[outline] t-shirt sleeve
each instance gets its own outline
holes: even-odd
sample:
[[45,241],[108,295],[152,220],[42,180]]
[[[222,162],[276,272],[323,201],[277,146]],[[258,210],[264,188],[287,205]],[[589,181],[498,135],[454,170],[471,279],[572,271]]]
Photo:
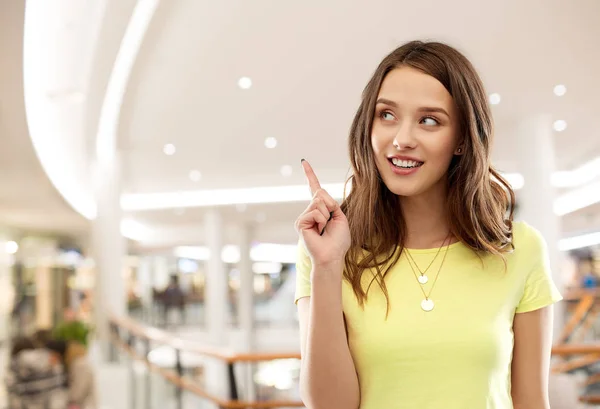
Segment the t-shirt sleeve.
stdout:
[[312,263],[303,243],[299,240],[298,246],[296,264],[296,279],[295,302],[296,304],[300,298],[311,296],[311,283],[310,278],[312,267]]
[[562,300],[562,297],[557,288],[552,278],[547,244],[539,231],[530,226],[526,225],[522,227],[527,230],[524,235],[522,245],[526,252],[527,265],[532,266],[526,278],[523,295],[516,309],[516,313],[521,313],[528,312],[540,309]]

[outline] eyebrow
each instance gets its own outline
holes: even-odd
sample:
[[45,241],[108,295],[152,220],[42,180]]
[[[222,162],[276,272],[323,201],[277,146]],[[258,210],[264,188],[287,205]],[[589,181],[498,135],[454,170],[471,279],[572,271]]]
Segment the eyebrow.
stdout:
[[[450,116],[446,110],[440,107],[421,107],[417,110],[421,112],[434,113],[440,113],[445,115],[450,118]],[[395,102],[391,100],[383,98],[379,98],[376,102],[376,104],[383,104],[391,106],[395,108],[399,105]]]

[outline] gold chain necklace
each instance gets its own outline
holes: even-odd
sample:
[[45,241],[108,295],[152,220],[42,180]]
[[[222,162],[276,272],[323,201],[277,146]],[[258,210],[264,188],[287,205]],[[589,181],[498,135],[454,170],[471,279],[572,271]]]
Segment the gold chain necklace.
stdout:
[[437,258],[449,237],[451,235],[450,231],[439,248],[436,254],[427,267],[423,272],[421,270],[408,249],[405,249],[412,262],[416,267],[420,274],[418,280],[421,285],[425,285],[429,280],[428,276],[426,274]]
[[[424,295],[424,299],[421,302],[421,306],[422,310],[428,312],[432,311],[435,305],[434,301],[430,297],[432,293],[439,276],[447,255],[449,248],[446,248],[442,261],[438,270],[431,288],[427,294],[422,285],[418,285]],[[407,260],[416,279],[419,283],[418,275],[409,258]]]

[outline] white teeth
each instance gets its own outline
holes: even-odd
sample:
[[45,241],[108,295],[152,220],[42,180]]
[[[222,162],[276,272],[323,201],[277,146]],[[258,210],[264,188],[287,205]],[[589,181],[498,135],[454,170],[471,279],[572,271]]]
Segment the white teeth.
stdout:
[[422,165],[422,162],[420,162],[409,160],[401,160],[397,158],[392,158],[392,163],[396,166],[406,168],[410,168],[417,167]]

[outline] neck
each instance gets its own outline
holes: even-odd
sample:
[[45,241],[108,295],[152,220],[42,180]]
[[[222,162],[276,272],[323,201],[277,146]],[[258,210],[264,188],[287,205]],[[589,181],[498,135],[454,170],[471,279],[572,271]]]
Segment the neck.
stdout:
[[[447,238],[449,231],[448,215],[446,201],[447,195],[445,189],[428,192],[422,195],[411,197],[400,197],[401,208],[407,230],[404,247],[408,248],[419,249],[433,248],[442,246]],[[449,244],[448,240],[445,244]]]

